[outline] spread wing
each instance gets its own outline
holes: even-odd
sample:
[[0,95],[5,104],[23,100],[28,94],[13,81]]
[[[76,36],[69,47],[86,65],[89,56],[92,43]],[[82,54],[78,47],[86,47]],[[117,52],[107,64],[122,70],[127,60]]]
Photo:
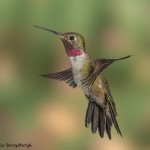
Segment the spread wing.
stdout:
[[46,78],[50,78],[62,81],[66,81],[67,84],[70,84],[68,85],[74,88],[78,86],[77,85],[74,80],[72,70],[71,68],[68,69],[64,70],[64,71],[53,73],[52,73],[41,75],[42,76]]
[[94,70],[92,74],[86,79],[83,81],[84,84],[88,86],[93,84],[98,75],[106,68],[111,64],[116,61],[119,60],[126,59],[130,57],[130,55],[128,56],[117,59],[100,59],[102,58],[96,59],[94,60],[95,64],[94,65]]

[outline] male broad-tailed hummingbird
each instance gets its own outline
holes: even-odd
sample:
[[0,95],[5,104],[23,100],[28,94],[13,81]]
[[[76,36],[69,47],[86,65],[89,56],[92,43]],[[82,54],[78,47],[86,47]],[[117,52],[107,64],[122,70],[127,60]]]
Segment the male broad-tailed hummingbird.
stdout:
[[105,130],[107,134],[109,139],[111,139],[111,128],[113,124],[118,134],[122,136],[119,126],[116,119],[117,114],[115,104],[112,97],[109,86],[107,81],[102,74],[102,71],[115,61],[125,59],[131,57],[129,56],[124,57],[117,59],[103,59],[101,58],[97,59],[93,59],[86,54],[85,49],[85,41],[83,37],[83,36],[78,33],[72,32],[62,33],[51,30],[43,27],[35,26],[34,27],[45,30],[52,33],[56,35],[60,38],[64,45],[67,54],[69,58],[71,63],[71,67],[65,70],[60,72],[41,75],[42,76],[48,78],[50,78],[62,81],[66,81],[67,84],[72,87],[75,88],[78,86],[84,93],[88,101],[88,106],[85,119],[85,126],[88,127],[91,123],[91,127],[92,133],[96,133],[97,129],[98,130],[100,137],[103,139],[104,135]]

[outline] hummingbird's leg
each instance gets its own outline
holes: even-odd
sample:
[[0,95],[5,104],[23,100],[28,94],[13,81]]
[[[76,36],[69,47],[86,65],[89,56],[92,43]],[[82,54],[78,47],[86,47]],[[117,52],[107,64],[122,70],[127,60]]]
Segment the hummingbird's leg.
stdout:
[[94,60],[95,64],[94,65],[94,70],[92,74],[84,80],[82,81],[84,85],[85,84],[87,86],[88,86],[92,85],[99,74],[106,68],[111,64],[116,61],[126,59],[132,56],[131,55],[117,59],[100,59],[102,58]]

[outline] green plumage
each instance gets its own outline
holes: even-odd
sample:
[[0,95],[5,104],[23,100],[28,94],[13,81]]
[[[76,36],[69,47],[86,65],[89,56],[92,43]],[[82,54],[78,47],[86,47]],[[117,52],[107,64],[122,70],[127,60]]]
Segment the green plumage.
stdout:
[[66,51],[71,63],[71,68],[65,70],[60,72],[42,75],[43,77],[55,79],[63,81],[66,81],[69,85],[70,86],[74,88],[78,86],[80,88],[81,88],[85,95],[88,100],[88,106],[85,119],[85,126],[88,127],[90,123],[91,125],[91,129],[93,133],[96,133],[97,129],[101,138],[105,137],[104,136],[104,135],[105,130],[107,134],[109,139],[111,139],[111,129],[113,124],[118,134],[122,136],[119,126],[116,119],[117,114],[115,104],[112,97],[107,81],[102,74],[102,71],[115,61],[125,59],[130,57],[131,56],[122,57],[124,58],[114,59],[96,59],[94,60],[89,57],[85,52],[85,41],[83,37],[83,36],[78,33],[72,32],[63,33],[57,32],[52,30],[37,26],[34,27],[39,28],[50,32],[58,36],[62,41],[64,45]]

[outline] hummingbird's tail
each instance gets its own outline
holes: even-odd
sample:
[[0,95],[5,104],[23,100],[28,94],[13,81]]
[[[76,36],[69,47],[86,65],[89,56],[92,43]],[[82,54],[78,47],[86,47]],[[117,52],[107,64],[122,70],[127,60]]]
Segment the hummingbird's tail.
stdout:
[[117,122],[115,113],[113,107],[113,106],[109,100],[108,104],[109,106],[110,116],[108,116],[104,110],[97,104],[94,102],[89,102],[86,114],[85,122],[85,126],[88,127],[91,122],[91,127],[92,133],[96,133],[97,129],[98,129],[99,134],[102,139],[104,136],[105,129],[109,139],[111,139],[111,128],[113,123],[116,129],[118,134],[120,134],[122,136],[121,132],[119,128],[119,126]]

